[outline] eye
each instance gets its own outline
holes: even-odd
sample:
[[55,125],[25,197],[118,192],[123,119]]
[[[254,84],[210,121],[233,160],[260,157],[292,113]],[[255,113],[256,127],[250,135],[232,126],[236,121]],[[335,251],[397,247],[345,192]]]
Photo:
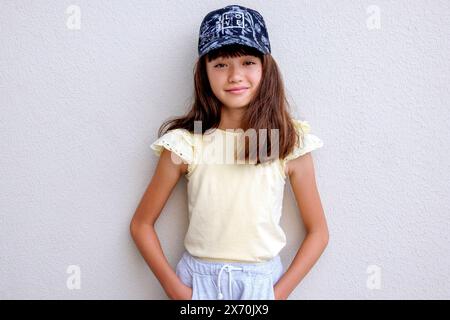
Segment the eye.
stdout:
[[[218,68],[218,66],[221,66],[225,64],[222,63],[220,63],[216,65],[215,64],[214,68]],[[253,64],[257,64],[252,61],[246,61],[245,64],[249,63],[250,65]]]

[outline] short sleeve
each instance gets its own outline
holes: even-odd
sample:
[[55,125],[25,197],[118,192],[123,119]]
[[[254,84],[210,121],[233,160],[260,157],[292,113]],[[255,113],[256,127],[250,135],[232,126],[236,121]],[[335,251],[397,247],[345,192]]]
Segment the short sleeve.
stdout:
[[291,153],[285,157],[284,161],[288,161],[296,158],[323,146],[323,142],[320,138],[315,135],[311,133],[311,128],[308,122],[295,119],[293,119],[294,125],[298,134],[300,138],[300,142],[296,145]]
[[322,140],[317,136],[311,133],[311,128],[308,122],[296,119],[292,119],[294,124],[294,126],[300,139],[297,143],[294,148],[285,158],[280,160],[281,168],[283,177],[285,177],[285,166],[288,161],[299,157],[303,155],[316,149],[321,148],[324,144]]
[[189,164],[193,164],[194,154],[194,141],[192,135],[189,131],[185,129],[178,128],[176,129],[170,130],[163,135],[151,144],[150,148],[154,151],[155,155],[160,156],[164,148],[175,153],[182,159]]

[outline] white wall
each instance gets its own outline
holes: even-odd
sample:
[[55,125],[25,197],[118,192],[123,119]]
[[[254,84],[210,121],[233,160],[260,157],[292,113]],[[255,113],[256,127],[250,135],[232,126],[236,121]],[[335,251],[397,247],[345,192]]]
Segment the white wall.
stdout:
[[[294,102],[296,116],[309,121],[315,134],[324,140],[324,148],[314,152],[318,186],[329,223],[331,240],[323,256],[292,295],[290,299],[413,299],[450,298],[449,197],[450,150],[449,103],[450,64],[449,55],[450,5],[447,1],[138,1],[12,1],[0,0],[0,142],[1,146],[0,169],[0,299],[166,299],[164,292],[135,247],[129,234],[129,222],[159,160],[149,148],[163,119],[186,112],[193,86],[192,73],[196,52],[198,30],[202,17],[213,9],[235,3],[253,7],[262,13],[268,25],[273,55],[281,68],[290,100]],[[177,185],[156,226],[164,249],[173,267],[179,260],[187,224],[186,180]],[[291,189],[287,183],[282,224],[288,236],[288,245],[281,253],[286,268],[305,234]],[[69,265],[79,266],[81,273],[81,289],[69,290],[66,284]],[[81,29],[69,29],[66,24],[73,13],[65,11],[71,4],[81,8]],[[367,285],[374,277],[366,271],[373,265],[378,267],[381,284],[379,290]],[[376,28],[376,15],[370,5],[380,9],[380,28]]]

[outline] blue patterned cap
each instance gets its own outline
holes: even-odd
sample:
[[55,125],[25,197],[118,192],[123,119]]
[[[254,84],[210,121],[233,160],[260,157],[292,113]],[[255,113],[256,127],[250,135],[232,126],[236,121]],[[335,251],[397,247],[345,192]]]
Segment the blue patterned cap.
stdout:
[[201,24],[199,33],[198,50],[199,57],[213,50],[229,44],[239,44],[249,46],[257,49],[264,54],[270,53],[271,51],[268,33],[262,15],[256,11],[239,5],[230,5],[223,8],[212,11],[205,16]]

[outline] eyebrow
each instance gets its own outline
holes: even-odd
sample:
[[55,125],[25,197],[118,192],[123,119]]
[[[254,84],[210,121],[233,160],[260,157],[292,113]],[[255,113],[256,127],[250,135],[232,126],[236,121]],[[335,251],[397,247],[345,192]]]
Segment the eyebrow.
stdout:
[[256,59],[256,57],[249,55],[245,55],[247,56],[233,57],[227,57],[229,58],[222,57],[218,57],[215,59],[210,62],[221,60],[222,61],[224,61],[229,60],[233,58],[246,59]]

